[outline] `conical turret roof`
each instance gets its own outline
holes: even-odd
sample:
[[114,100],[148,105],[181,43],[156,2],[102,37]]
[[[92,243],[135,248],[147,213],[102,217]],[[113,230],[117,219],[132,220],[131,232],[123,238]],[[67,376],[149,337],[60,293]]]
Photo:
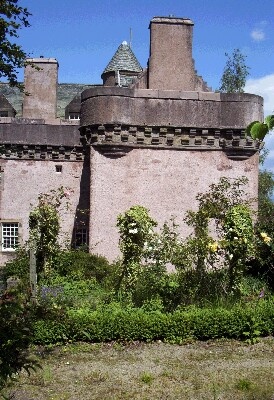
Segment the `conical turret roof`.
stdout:
[[119,71],[124,71],[141,72],[142,68],[128,43],[125,40],[118,48],[116,52],[112,58],[103,72],[103,74],[108,72]]

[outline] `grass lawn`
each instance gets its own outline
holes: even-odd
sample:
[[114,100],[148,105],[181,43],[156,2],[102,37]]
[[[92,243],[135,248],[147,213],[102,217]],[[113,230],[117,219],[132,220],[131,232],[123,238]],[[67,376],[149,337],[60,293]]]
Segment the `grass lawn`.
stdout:
[[150,344],[135,342],[123,345],[119,343],[99,344],[78,343],[49,349],[38,347],[35,351],[38,355],[43,369],[29,375],[21,373],[19,380],[10,391],[13,395],[12,400],[80,400],[99,399],[108,400],[145,399],[173,400],[177,399],[206,400],[274,400],[274,338],[268,337],[253,345],[248,345],[242,342],[228,340],[189,343],[181,346],[167,344],[160,342]]

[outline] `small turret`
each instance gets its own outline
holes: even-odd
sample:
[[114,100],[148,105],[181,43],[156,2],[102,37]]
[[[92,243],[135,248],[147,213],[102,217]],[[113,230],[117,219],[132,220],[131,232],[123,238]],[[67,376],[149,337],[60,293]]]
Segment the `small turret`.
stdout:
[[103,80],[103,86],[115,86],[126,87],[130,86],[142,71],[142,67],[134,54],[129,44],[125,41],[123,41],[112,58],[103,72],[101,76]]

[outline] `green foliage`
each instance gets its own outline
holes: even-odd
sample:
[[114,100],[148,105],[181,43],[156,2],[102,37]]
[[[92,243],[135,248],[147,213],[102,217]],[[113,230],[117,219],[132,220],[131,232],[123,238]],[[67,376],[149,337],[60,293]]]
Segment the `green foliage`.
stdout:
[[[255,227],[256,237],[256,248],[254,257],[249,264],[250,272],[251,273],[256,276],[264,276],[272,288],[274,288],[274,268],[273,264],[274,252],[274,203],[272,198],[274,190],[274,174],[271,172],[264,169],[259,171],[258,209],[257,220]],[[266,152],[264,152],[260,163],[264,162]]]
[[207,214],[209,218],[216,218],[217,226],[218,228],[220,222],[224,217],[229,208],[239,204],[243,204],[247,203],[244,187],[248,183],[248,179],[244,176],[236,179],[232,179],[224,177],[221,177],[218,183],[209,185],[209,190],[205,193],[201,193],[197,195],[197,199],[200,210],[201,208]]
[[226,53],[227,61],[222,75],[220,89],[219,87],[220,92],[233,93],[240,93],[244,92],[244,88],[246,83],[246,80],[249,74],[249,68],[246,64],[246,56],[242,54],[239,49],[235,49],[231,55]]
[[265,120],[265,124],[267,125],[269,130],[272,130],[274,127],[274,115],[269,115],[267,116],[266,116]]
[[88,307],[95,310],[95,309],[100,308],[109,294],[99,285],[94,278],[80,280],[76,280],[72,277],[61,277],[57,275],[53,275],[50,278],[40,281],[38,297],[38,302],[42,309],[41,311],[46,313],[51,312],[55,315],[57,313],[63,314],[67,308]]
[[[58,242],[58,237],[60,229],[60,222],[59,209],[62,204],[62,199],[67,198],[69,194],[68,190],[61,186],[58,190],[52,190],[46,194],[40,194],[38,198],[38,204],[31,212],[29,217],[30,237],[30,246],[34,246],[36,254],[37,264],[37,272],[43,275],[48,275],[53,266],[54,262],[57,255],[60,250],[60,246]],[[68,202],[66,202],[66,207],[68,207]]]
[[236,385],[237,390],[248,391],[252,389],[254,385],[253,386],[252,382],[247,379],[242,378],[244,379],[239,379]]
[[45,345],[66,343],[70,339],[66,334],[66,328],[62,320],[56,320],[56,321],[49,319],[40,319],[42,320],[35,321],[33,325],[34,333],[35,331],[34,343],[43,344]]
[[257,320],[256,316],[250,316],[250,317],[246,322],[246,329],[243,333],[244,337],[246,337],[246,342],[250,344],[254,344],[258,341],[261,334],[260,328],[260,324]]
[[274,333],[274,298],[268,298],[245,304],[237,304],[228,308],[221,307],[203,308],[190,307],[183,310],[177,310],[171,313],[164,313],[158,310],[150,311],[144,309],[122,308],[114,305],[110,305],[95,311],[85,308],[74,310],[68,310],[64,320],[38,320],[34,325],[36,343],[56,343],[71,341],[83,341],[100,342],[116,340],[128,341],[135,340],[149,341],[156,340],[161,340],[172,343],[182,343],[190,339],[204,340],[220,338],[232,338],[255,341],[258,335],[262,336]]
[[[219,182],[211,185],[208,192],[197,194],[198,211],[188,211],[185,218],[186,223],[193,229],[193,233],[184,240],[179,239],[176,225],[173,219],[170,224],[165,224],[158,234],[152,230],[156,224],[149,216],[147,210],[139,206],[134,207],[124,214],[119,216],[118,224],[121,236],[121,247],[123,254],[118,286],[124,297],[128,296],[135,306],[141,307],[148,302],[159,302],[164,309],[170,311],[175,309],[181,304],[203,304],[209,301],[217,301],[222,297],[229,297],[240,294],[239,286],[246,269],[247,260],[254,256],[254,233],[251,212],[243,187],[247,182],[246,178],[231,179],[223,177]],[[169,275],[166,268],[170,265],[175,266],[177,273]],[[209,230],[213,230],[214,238]]]
[[246,268],[246,260],[253,255],[254,247],[254,235],[253,226],[250,209],[244,205],[240,204],[232,207],[226,213],[223,223],[223,226],[225,241],[224,240],[225,256],[228,267],[228,289],[229,293],[233,292],[239,285],[244,272]]
[[17,82],[17,69],[23,67],[26,62],[27,55],[20,45],[16,44],[14,39],[18,38],[18,31],[23,27],[29,27],[28,17],[31,15],[28,9],[18,5],[18,0],[1,0],[0,7],[0,78],[7,78],[11,86],[17,86],[21,90],[25,87]]
[[266,124],[258,122],[257,122],[251,127],[250,132],[250,136],[254,139],[263,140],[265,136],[268,132],[268,127]]
[[54,260],[54,270],[61,276],[67,277],[71,279],[77,280],[84,279],[82,280],[95,278],[98,283],[102,283],[109,275],[111,272],[111,266],[106,258],[95,254],[91,254],[81,250],[60,250],[56,256]]
[[23,247],[18,249],[17,248],[15,258],[7,262],[6,262],[4,266],[0,268],[0,273],[1,279],[5,280],[5,281],[10,277],[18,277],[25,286],[30,284],[29,283],[29,256],[28,252],[26,248]]
[[10,290],[5,292],[0,298],[0,373],[0,391],[6,386],[9,380],[14,378],[14,375],[24,369],[29,373],[31,369],[35,369],[38,365],[36,361],[29,356],[28,348],[32,341],[32,333],[31,329],[32,323],[32,315],[28,297],[14,290]]
[[265,136],[269,133],[269,131],[273,129],[274,125],[274,115],[268,115],[265,119],[264,123],[263,123],[259,121],[254,121],[249,124],[246,129],[246,135],[252,137],[252,139],[256,140],[264,140]]
[[141,375],[140,379],[141,381],[142,382],[146,384],[151,384],[154,379],[153,375],[149,372],[143,372]]
[[[215,288],[220,290],[219,295],[231,295],[236,289],[244,272],[247,259],[252,255],[254,236],[250,209],[244,196],[244,191],[242,187],[247,183],[247,179],[243,177],[233,180],[226,178],[221,178],[217,184],[210,185],[209,191],[203,194],[199,194],[196,198],[198,202],[198,211],[188,211],[185,220],[187,224],[193,228],[194,232],[187,238],[182,247],[181,256],[177,260],[175,265],[181,272],[181,283],[185,279],[189,279],[193,284],[190,293],[188,289],[190,298],[203,299],[210,298],[213,293],[218,294],[215,290],[209,295],[209,290],[214,288],[207,280],[210,275],[212,280],[215,274],[221,278],[221,285],[216,285]],[[210,221],[215,227],[218,238],[214,239],[209,233],[209,225]],[[190,289],[189,283],[182,287]]]
[[120,214],[117,218],[117,225],[119,229],[120,237],[120,247],[123,257],[122,265],[124,266],[118,287],[120,290],[122,283],[128,292],[130,292],[135,284],[140,272],[140,264],[144,255],[145,245],[149,242],[152,235],[152,230],[157,224],[149,215],[147,209],[141,206],[133,206],[126,212],[124,214]]

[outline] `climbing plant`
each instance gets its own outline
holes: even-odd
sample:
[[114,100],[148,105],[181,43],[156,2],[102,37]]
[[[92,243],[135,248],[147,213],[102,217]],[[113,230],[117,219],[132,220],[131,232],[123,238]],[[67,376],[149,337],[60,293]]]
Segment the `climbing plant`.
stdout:
[[151,240],[153,233],[153,229],[157,224],[149,215],[149,211],[143,206],[135,205],[123,214],[118,215],[117,220],[117,225],[120,235],[120,249],[122,253],[122,270],[120,279],[118,285],[118,289],[120,289],[122,284],[128,292],[131,292],[135,284],[140,272],[140,266],[142,259],[144,256],[144,251],[147,245]]
[[239,204],[230,208],[227,212],[222,222],[222,226],[224,233],[222,246],[224,250],[225,260],[228,271],[228,292],[230,293],[237,289],[240,280],[246,268],[246,262],[249,257],[253,256],[254,252],[254,232],[250,209],[247,205]]
[[226,271],[224,286],[224,291],[230,293],[237,289],[237,285],[245,270],[246,262],[248,258],[252,256],[252,252],[254,239],[251,208],[245,196],[243,187],[247,182],[247,178],[243,177],[236,179],[230,179],[223,176],[218,183],[210,185],[210,188],[208,192],[197,195],[198,207],[198,211],[188,211],[185,220],[188,225],[193,228],[193,233],[187,238],[183,244],[184,252],[183,250],[184,258],[179,261],[178,268],[182,270],[189,269],[195,272],[197,279],[197,293],[202,296],[207,289],[205,283],[207,280],[208,272],[214,270],[222,268]]
[[[47,276],[52,268],[54,259],[59,251],[60,247],[58,240],[60,229],[60,216],[59,212],[61,205],[68,207],[69,205],[68,199],[69,193],[68,189],[61,187],[56,190],[52,190],[48,193],[39,195],[38,199],[38,203],[36,207],[34,207],[29,216],[30,238],[30,245],[35,247],[37,262],[37,272]],[[66,199],[65,204],[61,200]]]

